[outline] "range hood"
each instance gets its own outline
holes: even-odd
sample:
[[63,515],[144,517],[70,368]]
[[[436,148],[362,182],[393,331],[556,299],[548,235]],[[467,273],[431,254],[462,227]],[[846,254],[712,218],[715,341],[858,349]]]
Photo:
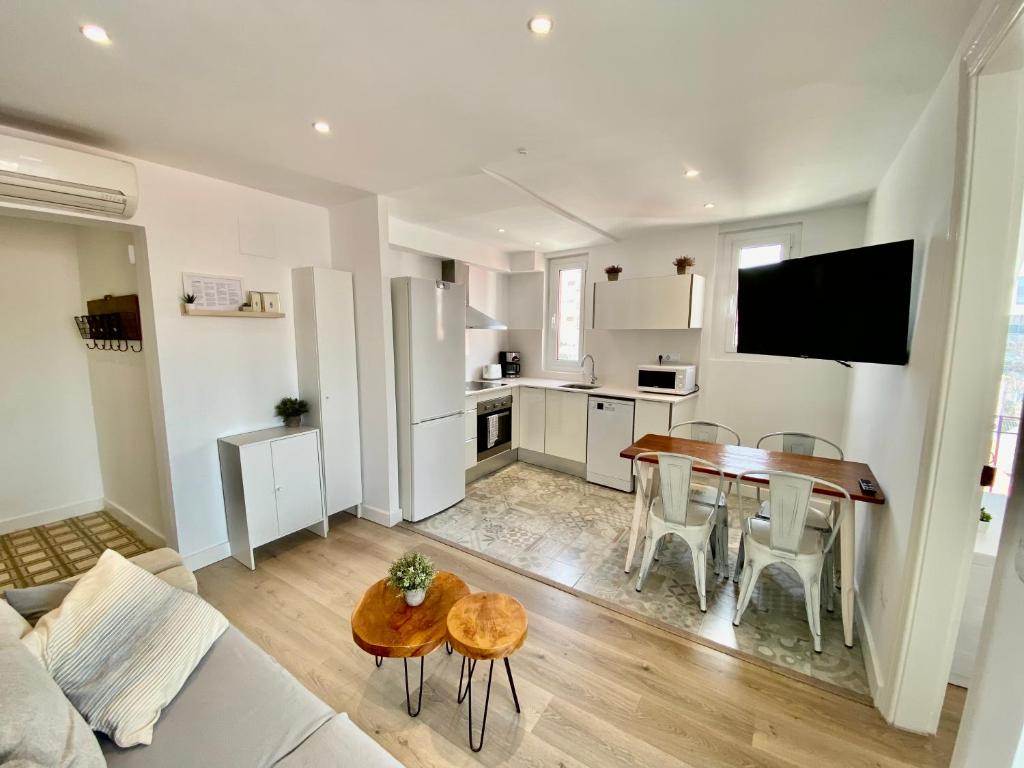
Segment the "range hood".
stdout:
[[466,323],[465,328],[470,329],[507,330],[507,326],[469,304],[469,267],[464,263],[449,259],[442,261],[442,279],[447,282],[464,284],[467,289]]

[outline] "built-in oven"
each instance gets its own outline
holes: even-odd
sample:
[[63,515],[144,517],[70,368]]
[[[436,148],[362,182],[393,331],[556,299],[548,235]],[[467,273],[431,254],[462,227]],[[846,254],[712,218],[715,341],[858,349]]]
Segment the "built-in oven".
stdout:
[[479,401],[477,405],[477,458],[478,462],[512,449],[512,397],[511,394],[499,398]]

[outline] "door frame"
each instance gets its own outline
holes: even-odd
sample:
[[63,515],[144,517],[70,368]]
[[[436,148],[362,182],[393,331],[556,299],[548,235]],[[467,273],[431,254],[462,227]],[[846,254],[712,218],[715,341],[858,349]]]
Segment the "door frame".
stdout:
[[[908,550],[907,578],[891,686],[885,701],[876,702],[886,719],[904,729],[934,733],[940,715],[957,636],[973,552],[977,518],[967,516],[971,498],[980,492],[978,477],[989,446],[962,439],[988,420],[997,395],[999,373],[978,369],[970,348],[970,333],[980,317],[991,324],[996,314],[1003,318],[1007,307],[981,303],[967,280],[980,269],[992,265],[1005,267],[1006,254],[990,255],[988,265],[970,247],[968,236],[979,82],[984,67],[1024,12],[1024,0],[992,0],[981,7],[972,22],[973,34],[959,61],[957,140],[949,238],[954,257],[949,316],[932,414],[930,435],[926,432],[915,522],[911,529],[919,534]],[[968,396],[991,385],[992,398]]]

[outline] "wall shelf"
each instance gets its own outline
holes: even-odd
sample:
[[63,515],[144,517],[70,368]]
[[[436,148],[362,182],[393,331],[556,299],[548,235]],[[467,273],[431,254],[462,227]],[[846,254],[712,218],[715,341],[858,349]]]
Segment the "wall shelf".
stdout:
[[251,319],[256,318],[265,319],[284,318],[286,315],[282,312],[248,312],[237,310],[214,310],[198,308],[192,308],[188,305],[182,304],[182,314],[189,316],[242,318]]

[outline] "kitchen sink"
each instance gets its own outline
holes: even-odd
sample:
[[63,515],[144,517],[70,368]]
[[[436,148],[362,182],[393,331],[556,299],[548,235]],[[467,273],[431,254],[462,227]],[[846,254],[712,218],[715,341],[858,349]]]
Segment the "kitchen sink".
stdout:
[[566,388],[582,390],[591,390],[599,388],[600,385],[594,384],[572,383],[560,385],[560,388]]

